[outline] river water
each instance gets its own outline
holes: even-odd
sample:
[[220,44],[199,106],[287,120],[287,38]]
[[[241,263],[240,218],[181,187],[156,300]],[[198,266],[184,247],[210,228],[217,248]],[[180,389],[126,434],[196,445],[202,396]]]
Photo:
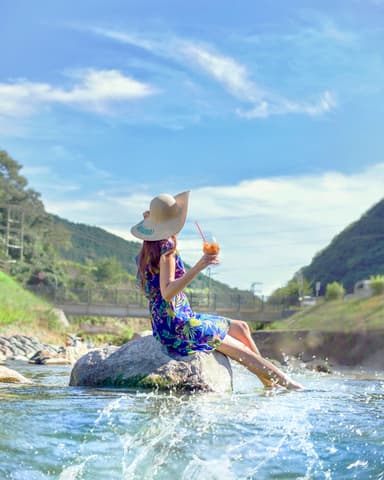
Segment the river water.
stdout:
[[301,369],[291,374],[308,388],[303,392],[265,391],[257,379],[240,366],[234,365],[234,392],[230,394],[198,394],[186,396],[165,393],[76,388],[68,387],[70,367],[29,365],[10,361],[8,366],[34,380],[34,386],[0,385],[1,426],[0,437],[0,479],[27,480],[53,479],[64,480],[131,479],[198,480],[257,479],[384,479],[384,373],[350,371],[328,374],[311,372]]

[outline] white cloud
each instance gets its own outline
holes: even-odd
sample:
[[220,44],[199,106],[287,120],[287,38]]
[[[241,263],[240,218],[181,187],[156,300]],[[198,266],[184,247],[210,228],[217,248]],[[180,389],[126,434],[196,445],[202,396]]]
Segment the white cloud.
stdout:
[[23,79],[7,83],[0,83],[0,116],[17,117],[29,115],[39,108],[53,104],[60,104],[67,105],[77,108],[103,113],[107,112],[112,104],[119,102],[129,101],[154,95],[157,91],[151,86],[124,75],[117,70],[98,70],[90,69],[73,74],[76,83],[69,89],[54,86],[47,83],[36,83]]
[[294,102],[282,99],[276,102],[272,95],[270,96],[270,100],[264,100],[250,110],[237,109],[237,114],[241,117],[250,119],[255,118],[264,118],[273,115],[281,115],[291,113],[300,113],[307,114],[311,116],[315,116],[323,114],[332,110],[337,104],[335,96],[330,91],[325,91],[321,96],[317,102],[313,103]]
[[[201,241],[193,221],[198,219],[203,229],[213,231],[222,247],[222,264],[214,270],[215,278],[232,286],[247,288],[255,281],[263,282],[264,293],[269,293],[289,280],[298,269],[309,263],[315,254],[329,243],[333,237],[352,222],[357,220],[372,205],[382,199],[384,190],[384,162],[370,167],[363,171],[349,175],[336,172],[330,172],[318,175],[263,178],[245,181],[235,185],[199,188],[192,191],[188,220],[180,237],[180,248],[186,261],[191,264],[198,259],[201,249]],[[62,201],[50,193],[49,198],[44,199],[47,209],[70,220],[100,226],[131,240],[135,240],[129,233],[130,227],[140,220],[141,212],[146,209],[152,196],[160,192],[144,190],[142,192],[121,196],[103,192],[88,198],[81,198]],[[174,188],[170,186],[169,191],[173,192]]]
[[282,115],[296,113],[307,114],[313,116],[322,114],[334,108],[336,104],[335,98],[330,91],[325,91],[321,96],[319,100],[314,103],[304,103],[287,99],[277,93],[262,87],[250,79],[250,75],[246,67],[233,59],[211,51],[200,46],[185,42],[183,50],[185,54],[193,60],[205,71],[221,84],[233,95],[243,101],[253,105],[252,110],[244,111],[237,109],[238,115],[248,119],[257,118],[263,118],[272,115]]
[[[271,115],[302,114],[313,116],[323,114],[335,108],[336,102],[334,95],[329,91],[323,92],[318,100],[311,103],[287,99],[279,93],[259,84],[252,79],[247,67],[232,57],[224,55],[218,52],[211,46],[174,37],[151,40],[135,34],[99,28],[90,28],[93,33],[145,49],[158,56],[171,59],[189,68],[194,67],[205,73],[217,82],[232,96],[250,106],[247,110],[237,109],[236,113],[240,116],[250,119],[267,117]],[[335,36],[339,31],[331,25],[328,29],[328,34]]]
[[182,53],[195,62],[202,69],[225,87],[231,94],[240,99],[250,102],[260,101],[266,94],[263,90],[250,80],[249,75],[245,66],[240,64],[230,57],[214,53],[198,45],[187,42],[183,42]]

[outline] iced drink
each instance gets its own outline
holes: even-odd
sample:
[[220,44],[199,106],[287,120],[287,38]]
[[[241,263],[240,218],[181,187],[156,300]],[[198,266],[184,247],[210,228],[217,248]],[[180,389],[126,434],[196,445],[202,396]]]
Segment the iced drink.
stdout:
[[203,250],[204,254],[215,255],[216,255],[219,253],[220,249],[219,244],[216,242],[204,242],[203,245]]

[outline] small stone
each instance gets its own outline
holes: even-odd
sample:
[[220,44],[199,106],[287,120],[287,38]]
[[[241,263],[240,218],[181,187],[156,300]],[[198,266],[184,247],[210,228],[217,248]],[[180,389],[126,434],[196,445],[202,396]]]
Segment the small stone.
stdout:
[[332,373],[330,366],[328,362],[324,360],[322,360],[314,359],[310,361],[305,363],[305,366],[307,369],[323,373]]
[[24,376],[13,370],[3,366],[0,366],[0,382],[5,383],[20,383],[31,384],[32,382]]

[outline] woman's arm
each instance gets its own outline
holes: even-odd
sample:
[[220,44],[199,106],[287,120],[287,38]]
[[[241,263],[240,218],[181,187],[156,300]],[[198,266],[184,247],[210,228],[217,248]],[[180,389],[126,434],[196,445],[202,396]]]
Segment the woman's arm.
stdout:
[[191,283],[196,276],[209,265],[219,263],[217,255],[203,255],[197,263],[180,278],[175,279],[175,269],[176,267],[175,254],[163,254],[160,258],[159,268],[160,266],[160,288],[162,297],[167,301],[169,301]]

